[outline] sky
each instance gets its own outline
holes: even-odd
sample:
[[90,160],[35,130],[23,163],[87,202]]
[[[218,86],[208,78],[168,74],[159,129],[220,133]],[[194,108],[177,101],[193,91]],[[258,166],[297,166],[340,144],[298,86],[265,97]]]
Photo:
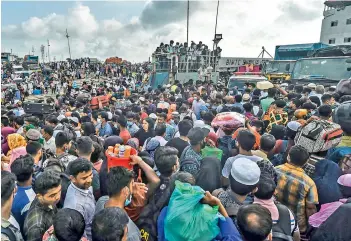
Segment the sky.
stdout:
[[[15,53],[22,57],[34,48],[34,54],[41,57],[40,46],[50,40],[50,58],[58,60],[66,59],[69,55],[67,40],[65,36],[66,28],[70,36],[70,41],[72,58],[87,57],[96,57],[103,61],[108,57],[117,56],[132,62],[138,62],[147,61],[152,53],[161,42],[167,43],[171,40],[178,42],[186,42],[187,10],[187,1],[160,1],[147,0],[143,1],[34,1],[1,1],[1,50]],[[229,57],[258,57],[264,45],[270,54],[274,55],[275,45],[319,42],[324,5],[322,0],[220,0],[219,5],[217,32],[223,34],[223,40],[218,44],[222,49],[222,56]],[[189,41],[202,42],[212,48],[212,42],[215,26],[217,1],[207,1],[190,1],[189,22]]]

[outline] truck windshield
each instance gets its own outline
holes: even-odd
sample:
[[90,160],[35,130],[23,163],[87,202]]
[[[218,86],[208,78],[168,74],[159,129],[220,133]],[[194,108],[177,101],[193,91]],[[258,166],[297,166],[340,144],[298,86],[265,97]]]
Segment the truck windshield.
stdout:
[[295,61],[272,61],[267,63],[266,70],[269,73],[283,73],[292,72],[293,69],[295,64]]
[[314,58],[312,59],[304,59],[296,61],[295,67],[292,73],[292,79],[307,79],[312,77],[316,77],[329,79],[334,80],[348,79],[351,75],[351,71],[346,70],[350,67],[350,64],[346,62],[346,58]]
[[265,80],[263,79],[249,79],[245,78],[247,79],[241,78],[231,78],[229,82],[228,87],[229,89],[233,89],[235,86],[239,89],[243,89],[244,86],[249,83],[252,83],[256,85],[257,82]]

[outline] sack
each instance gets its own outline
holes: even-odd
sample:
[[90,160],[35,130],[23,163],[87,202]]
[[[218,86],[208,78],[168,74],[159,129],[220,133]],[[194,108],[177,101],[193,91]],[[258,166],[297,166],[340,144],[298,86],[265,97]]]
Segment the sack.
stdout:
[[160,176],[160,184],[158,188],[150,199],[149,203],[144,207],[141,213],[137,222],[137,226],[138,226],[141,232],[141,241],[157,241],[157,220],[162,209],[162,208],[166,206],[170,195],[169,186],[169,181],[170,179],[166,177]]
[[305,147],[309,153],[315,153],[327,150],[336,146],[340,143],[343,132],[340,126],[336,123],[330,122],[323,120],[315,120],[300,128],[295,138],[296,145],[300,145]]
[[[291,235],[292,234],[291,225],[290,214],[289,209],[285,206],[281,204],[276,204],[279,214],[279,219],[277,223],[273,225],[272,230],[273,241],[293,241],[293,239]],[[296,225],[297,221],[295,219],[295,226],[294,230],[296,229]]]
[[87,93],[82,93],[84,94],[78,94],[76,99],[78,103],[79,102],[84,104],[89,103],[89,102],[91,99],[91,95]]
[[203,158],[208,157],[215,157],[220,160],[222,159],[223,151],[219,149],[214,147],[207,146],[201,150],[201,153]]
[[179,241],[186,240],[193,241],[212,240],[219,234],[220,230],[218,226],[218,206],[212,207],[206,204],[201,204],[200,201],[204,196],[205,191],[199,187],[177,181],[175,181],[175,189],[172,194],[168,207],[168,212],[165,221],[165,238],[169,241]]

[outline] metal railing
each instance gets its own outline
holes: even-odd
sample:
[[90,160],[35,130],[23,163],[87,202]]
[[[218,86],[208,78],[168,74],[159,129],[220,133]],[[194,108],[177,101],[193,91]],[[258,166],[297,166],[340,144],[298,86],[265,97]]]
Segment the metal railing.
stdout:
[[182,72],[197,72],[201,66],[206,66],[204,67],[213,66],[214,64],[218,65],[219,56],[211,56],[210,54],[206,55],[191,55],[169,54],[152,54],[152,62],[154,66],[154,72],[171,72],[175,73]]

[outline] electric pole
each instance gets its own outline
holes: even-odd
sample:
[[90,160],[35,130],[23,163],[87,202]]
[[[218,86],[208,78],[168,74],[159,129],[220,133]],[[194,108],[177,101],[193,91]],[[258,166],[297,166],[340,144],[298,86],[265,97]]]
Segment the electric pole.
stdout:
[[69,38],[70,36],[69,37],[68,32],[66,28],[66,37],[68,41],[68,46],[70,59],[71,59],[71,55],[70,46]]
[[188,39],[189,41],[189,14],[190,0],[188,0],[187,3],[187,42],[189,46]]
[[45,49],[45,46],[42,44],[40,48],[41,52],[42,60],[43,64],[45,61],[45,51],[44,53]]
[[34,57],[34,51],[35,53],[34,47],[33,45],[32,48],[32,54]]
[[50,48],[49,40],[47,40],[48,52],[48,60],[50,64],[50,57],[49,46]]

